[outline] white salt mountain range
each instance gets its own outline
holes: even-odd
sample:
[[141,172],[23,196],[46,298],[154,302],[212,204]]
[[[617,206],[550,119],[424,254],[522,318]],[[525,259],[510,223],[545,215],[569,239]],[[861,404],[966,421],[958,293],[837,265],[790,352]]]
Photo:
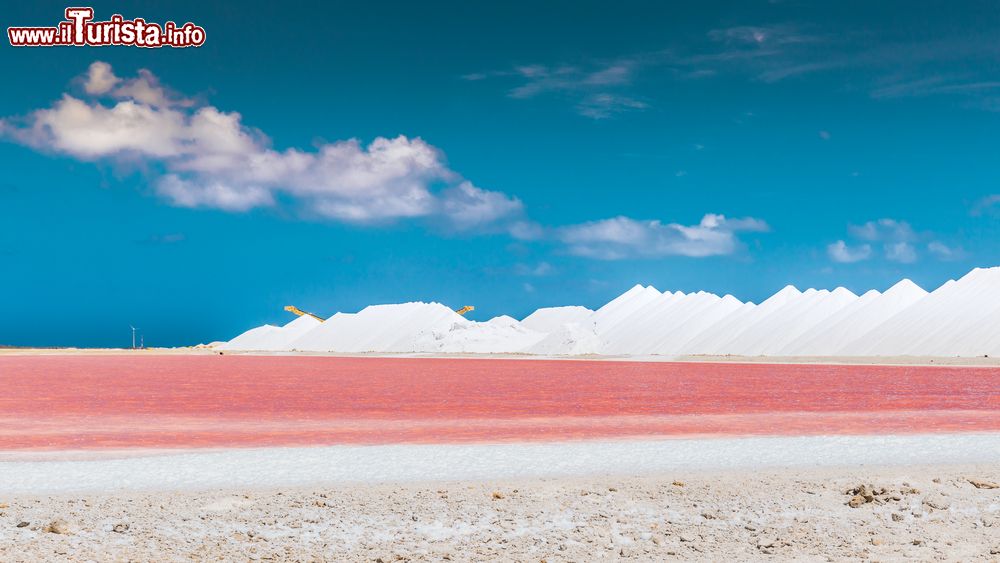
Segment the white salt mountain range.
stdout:
[[651,286],[636,286],[595,311],[579,306],[541,308],[520,321],[504,315],[481,323],[467,319],[442,304],[418,302],[369,306],[357,313],[339,313],[322,322],[305,314],[281,327],[264,324],[216,347],[221,350],[369,353],[514,353],[548,355],[620,355],[863,356],[969,356],[1000,355],[1000,267],[973,270],[957,281],[949,281],[930,294],[906,278],[882,293],[872,290],[859,296],[841,286],[831,291],[786,287],[759,304],[704,292],[661,292]]

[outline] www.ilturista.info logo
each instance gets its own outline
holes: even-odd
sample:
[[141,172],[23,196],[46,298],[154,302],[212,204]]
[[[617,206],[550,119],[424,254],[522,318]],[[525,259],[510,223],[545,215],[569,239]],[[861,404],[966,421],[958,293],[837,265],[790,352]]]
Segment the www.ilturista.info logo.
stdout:
[[116,45],[152,48],[165,47],[200,47],[207,40],[204,28],[189,22],[179,26],[170,20],[162,25],[139,18],[127,20],[118,14],[114,14],[109,21],[93,21],[94,9],[89,7],[70,7],[65,9],[65,20],[52,27],[9,27],[7,31],[10,43],[14,47],[41,46],[109,46]]

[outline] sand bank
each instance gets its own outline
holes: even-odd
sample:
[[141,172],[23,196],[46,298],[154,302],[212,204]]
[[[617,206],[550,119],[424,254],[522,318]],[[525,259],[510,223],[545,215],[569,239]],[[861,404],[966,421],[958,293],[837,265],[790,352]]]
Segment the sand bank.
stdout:
[[781,467],[872,466],[942,464],[1000,464],[1000,433],[982,434],[940,434],[893,436],[827,436],[547,442],[537,443],[453,444],[416,444],[203,450],[182,452],[134,451],[127,455],[97,451],[67,455],[59,452],[7,452],[0,456],[0,495],[51,494],[82,492],[165,490],[203,490],[228,487],[262,488],[327,486],[345,483],[376,484],[394,482],[476,480],[602,475],[644,475],[676,471],[719,470],[756,470]]

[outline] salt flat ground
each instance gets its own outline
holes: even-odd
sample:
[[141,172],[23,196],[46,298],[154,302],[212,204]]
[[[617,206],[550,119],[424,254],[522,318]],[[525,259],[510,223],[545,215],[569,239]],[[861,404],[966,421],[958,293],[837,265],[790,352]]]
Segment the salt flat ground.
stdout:
[[[0,495],[0,561],[96,560],[183,561],[225,560],[314,561],[741,561],[758,560],[789,561],[997,561],[1000,554],[1000,489],[978,488],[974,485],[1000,481],[997,464],[869,468],[811,468],[708,471],[680,470],[649,476],[597,476],[284,487],[231,487],[199,491],[96,492],[52,495]],[[849,507],[853,489],[870,484],[871,501]]]

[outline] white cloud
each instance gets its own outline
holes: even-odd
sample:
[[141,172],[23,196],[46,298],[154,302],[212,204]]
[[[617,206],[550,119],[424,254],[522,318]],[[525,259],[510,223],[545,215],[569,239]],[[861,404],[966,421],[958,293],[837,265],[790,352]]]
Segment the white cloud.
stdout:
[[707,35],[712,39],[716,41],[731,43],[739,43],[759,45],[765,43],[771,34],[768,28],[748,26],[739,26],[730,28],[711,30]]
[[862,240],[873,241],[906,242],[915,240],[917,236],[911,226],[906,221],[899,221],[889,218],[883,218],[876,221],[869,221],[862,225],[849,225],[848,230],[851,235]]
[[84,88],[87,93],[93,95],[102,95],[108,93],[121,80],[113,73],[111,65],[105,62],[98,61],[91,64],[85,77]]
[[463,78],[469,81],[478,81],[490,78],[504,78],[516,80],[521,83],[507,91],[509,97],[517,99],[528,99],[547,94],[560,94],[573,100],[578,114],[595,119],[604,119],[626,112],[642,111],[649,107],[648,103],[626,92],[637,72],[645,66],[662,63],[664,58],[662,53],[645,54],[578,65],[522,65],[509,70],[467,74]]
[[845,263],[852,263],[869,259],[872,255],[872,247],[868,244],[863,244],[858,246],[852,247],[848,245],[843,240],[839,240],[827,246],[827,252],[831,259],[836,262]]
[[541,277],[551,275],[555,270],[553,266],[547,262],[543,261],[533,266],[528,264],[520,263],[516,264],[514,268],[514,273],[521,276],[528,276]]
[[630,59],[623,59],[600,65],[592,69],[583,69],[575,66],[563,65],[551,67],[544,65],[529,65],[516,67],[513,72],[489,73],[493,76],[515,76],[524,80],[523,84],[509,91],[509,95],[514,98],[529,98],[548,92],[568,92],[592,90],[629,84],[632,80],[637,63]]
[[462,230],[503,227],[528,239],[534,229],[523,218],[523,203],[507,194],[478,188],[448,168],[441,151],[417,137],[378,137],[366,146],[354,139],[323,144],[311,150],[296,149],[274,150],[265,134],[243,124],[241,114],[198,104],[163,87],[152,73],[143,70],[133,79],[118,78],[107,63],[95,62],[82,79],[89,100],[66,94],[49,108],[36,110],[21,120],[4,120],[0,134],[39,150],[65,154],[81,160],[140,161],[163,173],[154,183],[156,193],[174,206],[212,208],[236,212],[288,203],[304,215],[358,223],[386,222],[401,218],[425,217]]
[[121,99],[131,99],[155,107],[167,107],[172,106],[187,107],[193,105],[193,101],[173,95],[159,83],[158,79],[149,71],[145,69],[138,70],[139,77],[124,81],[112,91],[114,97]]
[[520,214],[523,210],[523,203],[518,199],[499,192],[486,191],[476,187],[469,182],[465,181],[452,188],[444,191],[441,198],[443,214],[456,226],[464,229],[484,224],[494,223],[504,218]]
[[788,24],[765,26],[736,26],[728,28],[711,30],[708,34],[709,38],[718,42],[737,45],[747,45],[755,47],[804,43],[813,43],[819,41],[818,37],[803,33],[798,27]]
[[971,214],[974,216],[979,216],[990,213],[995,211],[1000,203],[1000,194],[991,194],[979,199],[971,209]]
[[918,258],[917,250],[913,243],[917,241],[922,237],[907,222],[889,218],[884,218],[857,225],[848,225],[848,232],[854,238],[866,243],[852,247],[841,239],[827,246],[827,252],[831,259],[837,262],[847,263],[870,259],[874,253],[873,245],[868,243],[882,243],[882,253],[887,260],[902,263],[914,263]]
[[686,226],[675,223],[665,224],[657,220],[642,221],[620,216],[608,219],[564,227],[558,230],[557,236],[566,246],[568,252],[574,255],[598,259],[611,260],[640,257],[659,257],[673,255],[701,257],[733,254],[741,245],[735,233],[742,231],[768,231],[767,223],[755,218],[728,219],[722,215],[706,214],[698,225]]
[[940,260],[945,261],[959,260],[965,257],[965,251],[960,247],[950,246],[936,240],[929,243],[928,242],[927,249],[930,253]]
[[144,104],[160,108],[172,106],[183,107],[188,107],[194,104],[193,100],[182,97],[161,85],[157,77],[146,69],[139,69],[137,77],[125,80],[115,75],[110,64],[100,61],[96,61],[90,65],[87,72],[82,78],[84,91],[88,94],[94,96],[106,96],[121,100],[129,99]]
[[876,243],[881,243],[881,253],[887,261],[906,264],[915,263],[920,257],[919,248],[925,248],[928,253],[939,260],[946,261],[958,260],[967,256],[966,252],[959,246],[950,246],[937,239],[935,233],[927,231],[917,232],[907,222],[889,218],[884,218],[858,225],[849,225],[848,230],[851,236],[866,243],[851,247],[841,239],[827,247],[827,253],[835,262],[854,262],[874,257]]
[[540,239],[546,236],[546,230],[539,224],[529,220],[516,220],[507,225],[506,229],[509,235],[516,239],[527,241]]
[[900,241],[900,242],[889,243],[884,246],[884,250],[886,258],[891,261],[903,263],[914,263],[917,259],[917,255],[914,246],[907,242]]
[[587,96],[577,106],[577,111],[582,115],[595,119],[605,119],[617,114],[630,111],[641,110],[648,108],[648,104],[639,100],[627,96],[604,93]]
[[196,183],[185,180],[173,174],[168,174],[159,179],[155,187],[157,192],[175,206],[195,208],[200,207],[207,207],[220,209],[228,211],[246,211],[256,207],[269,206],[274,203],[271,192],[258,186],[236,186],[215,181]]
[[84,160],[95,160],[115,155],[124,157],[135,156],[150,158],[172,158],[181,154],[185,133],[184,115],[170,110],[161,110],[131,101],[122,101],[110,107],[81,100],[66,94],[50,108],[38,110],[29,115],[21,128],[10,123],[5,132],[15,140],[40,150],[49,150],[66,154]]

